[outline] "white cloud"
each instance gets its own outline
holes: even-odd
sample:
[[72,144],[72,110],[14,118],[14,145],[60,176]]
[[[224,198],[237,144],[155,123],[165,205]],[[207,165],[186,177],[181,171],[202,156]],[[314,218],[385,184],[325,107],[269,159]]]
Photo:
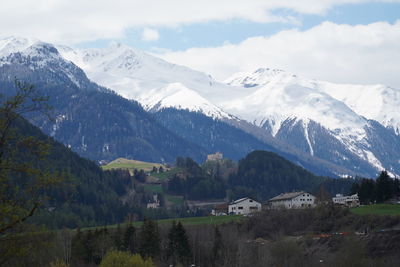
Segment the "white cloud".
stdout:
[[147,28],[145,28],[142,33],[142,40],[145,41],[156,41],[160,38],[159,33],[158,31],[153,29]]
[[0,11],[0,34],[5,35],[17,35],[29,37],[35,37],[46,41],[70,44],[86,41],[91,41],[102,38],[120,38],[124,36],[126,30],[132,28],[141,28],[172,27],[184,24],[201,23],[212,21],[223,21],[231,19],[241,19],[258,22],[286,21],[293,23],[293,17],[282,17],[275,15],[273,11],[279,9],[289,9],[302,14],[322,14],[333,6],[348,3],[377,2],[399,2],[400,0],[278,0],[253,0],[249,1],[237,0],[150,0],[146,1],[140,0],[46,0],[16,0],[14,1],[2,1]]
[[348,25],[337,25],[328,21],[306,31],[300,31],[296,29],[283,31],[269,37],[258,37],[250,38],[236,45],[228,44],[212,48],[192,48],[185,51],[171,52],[160,55],[166,60],[191,67],[211,74],[218,79],[223,79],[235,72],[248,71],[260,67],[270,67],[283,69],[310,78],[320,79],[334,82],[363,83],[383,83],[400,89],[400,77],[399,73],[400,65],[400,20],[393,24],[379,22],[367,25],[352,26]]

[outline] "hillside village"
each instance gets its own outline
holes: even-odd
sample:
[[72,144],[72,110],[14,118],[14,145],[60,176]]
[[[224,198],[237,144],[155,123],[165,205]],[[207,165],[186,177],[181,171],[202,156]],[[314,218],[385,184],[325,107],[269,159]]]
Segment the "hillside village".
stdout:
[[[173,167],[166,165],[119,159],[102,167],[106,170],[113,169],[123,169],[128,170],[130,175],[135,181],[135,190],[136,194],[142,192],[141,205],[148,209],[154,209],[165,208],[169,209],[179,207],[188,209],[194,214],[209,214],[217,216],[233,214],[238,215],[248,215],[262,210],[279,209],[291,209],[312,208],[321,203],[331,203],[335,205],[352,208],[360,206],[360,200],[357,192],[350,194],[350,186],[347,186],[347,191],[339,188],[340,192],[332,192],[332,194],[321,195],[317,196],[314,190],[314,194],[309,191],[303,191],[281,192],[261,201],[250,196],[245,196],[235,199],[231,197],[231,201],[227,201],[227,196],[223,195],[219,198],[212,197],[208,198],[194,198],[190,195],[185,195],[181,183],[186,181],[191,175],[184,165],[189,164],[199,175],[201,167],[192,162],[182,159],[178,160],[182,166],[178,167]],[[217,153],[207,155],[204,165],[209,167],[206,171],[206,175],[224,175],[222,166],[226,163],[222,153],[216,152]],[[174,185],[182,191],[176,190],[171,190]]]

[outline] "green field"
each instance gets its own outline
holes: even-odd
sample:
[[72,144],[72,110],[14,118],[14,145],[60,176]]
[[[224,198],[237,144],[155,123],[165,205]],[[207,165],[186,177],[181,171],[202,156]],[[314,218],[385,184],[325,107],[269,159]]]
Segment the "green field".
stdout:
[[[245,218],[240,215],[228,215],[224,216],[214,216],[194,217],[180,218],[176,218],[157,220],[158,225],[165,224],[172,224],[173,221],[179,221],[184,225],[202,225],[206,224],[210,225],[214,225],[231,222],[234,221],[240,221],[238,220]],[[143,222],[141,221],[136,221],[138,222],[133,222],[133,226],[137,227],[141,226]],[[91,227],[89,228],[84,228],[81,230],[93,230],[100,227]],[[118,226],[116,225],[110,225],[105,227],[109,228],[115,228]]]
[[144,186],[144,190],[148,192],[157,193],[163,193],[163,189],[161,185],[153,184],[145,184]]
[[167,200],[172,203],[176,205],[182,205],[183,203],[183,198],[182,196],[166,195],[165,196],[166,200]]
[[159,179],[159,180],[163,180],[177,173],[182,170],[179,168],[175,168],[171,169],[167,171],[165,171],[161,173],[156,173],[150,174],[153,176]]
[[139,170],[142,169],[145,171],[151,171],[154,167],[158,168],[162,165],[165,170],[165,166],[161,164],[157,163],[153,163],[140,161],[134,160],[130,160],[122,158],[119,158],[103,166],[102,167],[103,170],[118,169],[126,169],[130,170],[137,169]]
[[374,215],[400,215],[400,204],[376,204],[374,205],[370,205],[362,206],[349,209],[354,213],[360,215],[369,215],[367,214]]

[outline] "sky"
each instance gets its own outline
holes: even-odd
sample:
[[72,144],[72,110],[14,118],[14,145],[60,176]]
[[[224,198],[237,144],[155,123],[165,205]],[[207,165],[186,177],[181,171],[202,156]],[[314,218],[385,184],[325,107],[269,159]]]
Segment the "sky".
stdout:
[[218,80],[223,80],[236,72],[251,71],[260,67],[278,68],[309,78],[341,83],[354,83],[361,84],[382,83],[400,89],[400,0],[226,0],[112,0],[3,0],[0,12],[0,35],[7,36],[33,37],[45,41],[79,48],[106,47],[113,41],[118,41],[153,54],[171,62],[187,66],[210,74]]

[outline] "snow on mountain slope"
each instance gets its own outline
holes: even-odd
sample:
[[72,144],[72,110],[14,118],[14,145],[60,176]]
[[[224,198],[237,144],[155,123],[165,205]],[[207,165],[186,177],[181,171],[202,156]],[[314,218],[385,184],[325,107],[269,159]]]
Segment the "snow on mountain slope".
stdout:
[[[377,146],[376,135],[372,136],[371,132],[377,132],[376,126],[367,119],[375,119],[385,126],[397,127],[396,120],[399,116],[395,111],[400,102],[395,89],[379,86],[355,86],[341,85],[304,79],[292,74],[280,70],[270,69],[259,69],[253,72],[236,74],[225,81],[228,85],[239,86],[253,90],[247,97],[233,101],[228,105],[221,107],[233,114],[240,114],[247,120],[251,121],[255,124],[268,130],[275,136],[289,142],[293,139],[297,139],[297,144],[300,148],[302,142],[309,148],[302,148],[312,154],[316,154],[316,147],[323,147],[325,143],[335,143],[334,139],[338,141],[343,145],[340,152],[331,150],[335,153],[320,150],[318,157],[332,157],[336,153],[343,158],[347,158],[345,150],[349,151],[357,157],[369,163],[377,169],[394,169],[393,164],[389,167],[383,163],[388,155],[382,156],[389,147]],[[390,136],[399,142],[400,138],[393,137],[388,130],[379,129],[381,137]],[[311,134],[316,131],[326,139]],[[321,126],[316,128],[315,123]],[[313,126],[309,126],[311,121]],[[395,172],[399,172],[398,168]]]
[[12,53],[23,51],[35,43],[39,42],[39,40],[26,38],[11,37],[7,37],[5,38],[0,38],[0,57],[6,56]]
[[251,87],[254,90],[249,95],[242,99],[237,99],[223,107],[235,114],[241,114],[246,120],[251,121],[256,125],[261,126],[268,120],[274,136],[284,121],[289,118],[301,119],[305,121],[312,120],[321,124],[331,130],[340,129],[346,130],[349,135],[359,136],[359,140],[363,138],[363,133],[359,131],[355,133],[353,129],[357,129],[361,128],[366,124],[365,120],[361,118],[343,103],[335,99],[323,92],[315,90],[302,84],[296,83],[297,77],[278,70],[271,70],[268,79],[264,76],[259,79],[254,79],[254,77],[246,77],[241,80],[237,78],[229,84],[242,85],[247,88]]
[[[4,66],[10,72],[12,68],[13,76],[6,78],[11,81],[16,77],[23,80],[31,82],[56,85],[68,81],[72,82],[75,86],[81,89],[90,90],[105,89],[96,85],[88,79],[84,71],[71,62],[62,57],[57,49],[54,45],[37,40],[14,37],[0,39],[0,67]],[[33,70],[36,75],[28,76]]]
[[386,127],[391,128],[400,136],[400,112],[397,111],[400,104],[400,90],[382,85],[366,85],[344,84],[337,84],[328,82],[306,79],[281,70],[265,68],[260,68],[253,72],[246,72],[234,74],[224,82],[234,86],[241,86],[245,88],[253,87],[266,86],[270,88],[275,88],[290,84],[294,84],[310,88],[321,93],[325,93],[339,101],[345,104],[357,114],[368,119],[376,120]]
[[343,102],[360,115],[379,122],[386,127],[393,128],[397,135],[400,135],[400,114],[399,110],[400,102],[400,90],[382,85],[364,85],[342,84],[336,84],[325,82],[318,82],[314,84],[325,92],[338,100]]
[[58,49],[64,57],[82,68],[87,74],[89,78],[99,84],[109,88],[129,99],[134,99],[142,103],[148,110],[159,109],[165,107],[174,107],[180,109],[186,109],[192,111],[203,111],[208,116],[216,118],[226,117],[227,118],[234,118],[234,116],[228,114],[208,100],[222,99],[226,96],[225,92],[231,88],[231,87],[218,83],[210,76],[200,72],[181,66],[172,64],[165,61],[129,47],[118,43],[113,43],[110,47],[103,49],[91,49],[80,51],[76,51],[59,45]]
[[[180,109],[193,111],[202,113],[207,116],[220,119],[223,118],[228,118],[233,117],[214,105],[194,91],[189,89],[180,83],[172,83],[164,87],[154,89],[140,95],[140,96],[137,100],[142,103],[146,103],[145,108],[153,111],[157,111],[163,108],[171,108],[169,107]],[[186,101],[181,101],[183,99]]]
[[[73,52],[59,48],[64,57],[68,58],[84,69],[89,78],[104,86],[113,89],[124,97],[137,100],[143,104],[147,110],[157,110],[167,107],[201,112],[208,116],[215,118],[238,118],[246,120],[262,128],[269,130],[272,135],[288,142],[301,136],[300,143],[304,142],[306,148],[302,148],[304,152],[329,160],[335,157],[343,158],[342,164],[359,160],[367,162],[377,170],[382,169],[386,167],[381,158],[376,155],[382,151],[373,150],[368,136],[370,125],[367,116],[360,116],[352,106],[333,95],[317,81],[303,79],[295,75],[280,70],[270,69],[259,69],[252,73],[243,73],[235,75],[225,84],[220,83],[212,79],[209,75],[181,66],[175,65],[124,45],[116,43],[105,49],[95,49]],[[324,142],[334,145],[340,146],[340,152],[333,147],[328,152],[318,149],[324,146]],[[326,139],[319,138],[313,134],[317,129]],[[322,128],[315,128],[318,123]]]
[[[395,173],[400,173],[400,147],[399,127],[400,117],[397,111],[400,101],[399,91],[385,86],[340,85],[312,80],[308,80],[280,70],[272,69],[259,69],[253,72],[235,74],[224,83],[217,82],[209,75],[181,66],[175,65],[135,49],[116,43],[105,49],[76,50],[63,46],[54,46],[36,41],[10,38],[0,40],[0,64],[11,60],[25,60],[27,65],[34,68],[44,66],[56,75],[62,74],[77,85],[87,76],[97,83],[113,90],[126,98],[138,100],[147,110],[157,111],[163,108],[173,108],[199,112],[213,118],[235,120],[243,119],[265,130],[264,133],[272,134],[277,140],[294,147],[300,151],[351,170],[355,173],[371,174],[384,168]],[[376,120],[382,124],[376,123],[368,119]],[[84,74],[78,67],[85,70]]]

